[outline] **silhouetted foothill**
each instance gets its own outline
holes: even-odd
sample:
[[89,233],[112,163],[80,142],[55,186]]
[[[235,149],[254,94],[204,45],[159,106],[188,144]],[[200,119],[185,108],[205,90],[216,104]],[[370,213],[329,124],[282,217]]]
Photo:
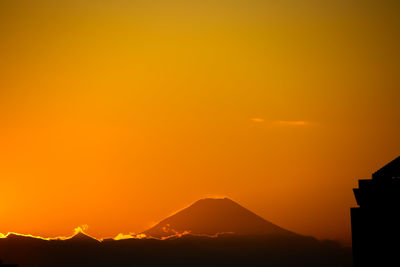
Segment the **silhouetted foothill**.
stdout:
[[99,241],[85,234],[86,233],[79,232],[71,238],[66,240],[68,242],[74,242],[87,243],[85,242],[94,243],[99,243]]
[[351,249],[343,247],[335,241],[320,241],[312,237],[295,234],[267,221],[229,199],[204,199],[198,201],[189,207],[164,220],[145,233],[169,238],[158,239],[154,238],[146,238],[138,239],[134,238],[118,240],[110,239],[99,241],[81,232],[68,239],[47,240],[28,236],[9,235],[5,238],[0,238],[0,257],[8,262],[18,262],[21,267],[49,267],[126,266],[147,267],[158,266],[185,267],[218,267],[222,266],[243,267],[257,267],[261,266],[276,267],[351,267]]
[[354,194],[359,207],[355,208],[351,208],[351,219],[353,246],[354,267],[375,266],[400,266],[400,258],[398,254],[400,250],[400,218],[399,214],[400,208],[400,156],[371,175],[372,179],[358,181],[359,188],[354,189]]

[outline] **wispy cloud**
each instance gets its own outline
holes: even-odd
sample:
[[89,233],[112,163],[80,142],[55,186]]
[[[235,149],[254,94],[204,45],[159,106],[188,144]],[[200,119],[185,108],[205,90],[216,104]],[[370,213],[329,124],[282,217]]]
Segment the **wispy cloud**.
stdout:
[[266,122],[271,125],[276,126],[306,126],[310,124],[310,122],[305,120],[279,120],[267,121],[263,118],[259,117],[253,117],[255,118],[251,118],[250,120],[255,123],[262,123]]
[[251,118],[251,121],[258,123],[260,123],[264,122],[264,119],[260,118]]
[[294,121],[286,120],[277,120],[279,121],[274,121],[274,124],[282,126],[305,126],[311,124],[307,121],[299,120],[292,120]]

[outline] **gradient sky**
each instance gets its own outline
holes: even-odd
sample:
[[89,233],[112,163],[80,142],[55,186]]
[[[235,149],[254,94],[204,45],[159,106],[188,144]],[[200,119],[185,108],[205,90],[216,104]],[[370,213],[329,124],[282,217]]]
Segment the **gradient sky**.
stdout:
[[161,219],[203,197],[227,196],[272,222],[298,233],[350,242],[349,208],[355,204],[352,193],[358,178],[369,178],[371,173],[400,154],[400,25],[398,1],[338,0],[315,1],[285,0],[142,1],[114,0],[29,1],[1,0],[0,8],[0,175],[2,191],[0,198],[0,233],[11,231],[46,236],[69,235],[77,225],[89,224],[88,233],[98,237],[114,236],[119,233],[141,232]]

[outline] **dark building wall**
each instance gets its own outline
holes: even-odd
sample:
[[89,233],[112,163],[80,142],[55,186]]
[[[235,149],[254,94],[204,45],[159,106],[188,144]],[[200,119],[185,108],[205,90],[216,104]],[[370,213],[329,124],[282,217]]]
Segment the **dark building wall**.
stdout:
[[385,267],[400,267],[400,163],[400,156],[373,174],[372,179],[358,180],[359,188],[354,189],[354,194],[359,207],[351,209],[351,222],[353,246],[353,253],[354,267],[380,266]]
[[353,253],[354,267],[379,266],[400,266],[400,231],[398,230],[400,226],[399,209],[386,207],[371,209],[359,207],[361,208],[351,208],[351,221],[353,245]]

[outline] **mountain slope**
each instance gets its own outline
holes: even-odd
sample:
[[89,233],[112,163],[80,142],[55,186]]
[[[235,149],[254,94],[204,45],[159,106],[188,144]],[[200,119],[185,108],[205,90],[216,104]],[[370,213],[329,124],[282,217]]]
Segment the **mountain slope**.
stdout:
[[95,239],[82,232],[79,232],[70,238],[65,240],[65,241],[74,242],[92,242],[96,243],[99,241]]
[[189,207],[163,220],[153,227],[143,232],[148,236],[160,238],[187,232],[193,234],[214,235],[220,233],[233,233],[239,235],[273,235],[286,236],[295,234],[276,225],[262,218],[231,200],[227,198],[221,199],[214,199],[208,198],[197,201]]

